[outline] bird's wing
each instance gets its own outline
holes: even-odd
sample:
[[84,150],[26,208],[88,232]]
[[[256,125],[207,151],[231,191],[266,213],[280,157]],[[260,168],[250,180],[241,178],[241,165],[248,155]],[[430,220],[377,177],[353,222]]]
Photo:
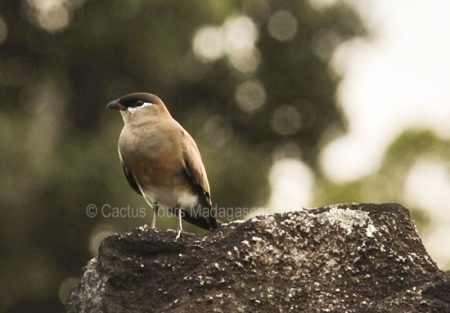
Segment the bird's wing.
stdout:
[[183,169],[186,176],[190,184],[195,192],[199,198],[200,203],[204,206],[211,207],[211,203],[210,188],[208,180],[204,166],[201,158],[200,153],[194,140],[191,138],[189,134],[185,133],[184,134],[187,138],[183,153]]
[[142,194],[137,182],[134,176],[127,168],[124,164],[122,165],[125,176],[126,177],[129,184],[138,194],[142,196]]
[[211,209],[212,207],[209,182],[206,173],[201,157],[200,153],[195,142],[190,135],[183,131],[183,136],[187,137],[183,151],[183,167],[184,173],[189,183],[192,187],[199,199],[199,203],[202,207],[202,209],[207,209],[208,216],[197,216],[189,214],[189,211],[185,211],[184,215],[184,219],[193,224],[208,229],[214,229],[218,227],[216,219],[212,215]]

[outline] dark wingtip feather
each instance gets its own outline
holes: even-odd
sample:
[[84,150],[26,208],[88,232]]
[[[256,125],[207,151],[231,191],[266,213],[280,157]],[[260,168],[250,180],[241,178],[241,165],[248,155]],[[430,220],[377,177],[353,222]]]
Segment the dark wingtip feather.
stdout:
[[171,210],[174,214],[178,214],[178,210],[181,210],[182,214],[182,219],[188,222],[189,223],[204,229],[209,230],[211,231],[219,228],[219,224],[217,220],[212,216],[207,217],[199,216],[194,216],[190,214],[185,210],[178,208],[172,208]]

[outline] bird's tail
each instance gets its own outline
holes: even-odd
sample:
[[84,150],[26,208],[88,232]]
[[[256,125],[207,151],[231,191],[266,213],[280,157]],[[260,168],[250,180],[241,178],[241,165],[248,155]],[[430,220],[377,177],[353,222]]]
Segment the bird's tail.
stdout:
[[201,209],[193,210],[184,210],[186,209],[176,207],[172,209],[172,213],[178,214],[178,211],[181,209],[182,219],[188,222],[201,228],[212,231],[219,228],[222,223],[213,216],[211,208],[206,207]]

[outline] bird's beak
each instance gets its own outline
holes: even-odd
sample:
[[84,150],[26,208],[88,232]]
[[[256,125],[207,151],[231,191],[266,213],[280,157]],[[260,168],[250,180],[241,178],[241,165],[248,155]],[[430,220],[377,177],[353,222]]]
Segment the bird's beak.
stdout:
[[124,105],[120,104],[121,103],[117,100],[114,100],[110,102],[106,105],[106,109],[112,109],[121,110],[125,110],[127,109]]

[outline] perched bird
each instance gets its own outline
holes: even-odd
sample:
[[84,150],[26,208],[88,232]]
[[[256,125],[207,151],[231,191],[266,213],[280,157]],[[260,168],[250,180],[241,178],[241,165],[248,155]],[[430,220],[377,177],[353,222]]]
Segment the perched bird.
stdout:
[[131,93],[108,103],[106,107],[110,109],[117,109],[121,113],[124,123],[118,142],[118,151],[125,175],[131,187],[139,194],[144,197],[145,201],[153,208],[152,228],[155,228],[159,205],[166,208],[178,215],[178,226],[177,239],[182,231],[182,218],[187,221],[202,228],[210,230],[216,229],[218,225],[212,213],[212,207],[209,183],[200,153],[194,140],[190,135],[171,115],[162,100],[154,94],[146,93]]

